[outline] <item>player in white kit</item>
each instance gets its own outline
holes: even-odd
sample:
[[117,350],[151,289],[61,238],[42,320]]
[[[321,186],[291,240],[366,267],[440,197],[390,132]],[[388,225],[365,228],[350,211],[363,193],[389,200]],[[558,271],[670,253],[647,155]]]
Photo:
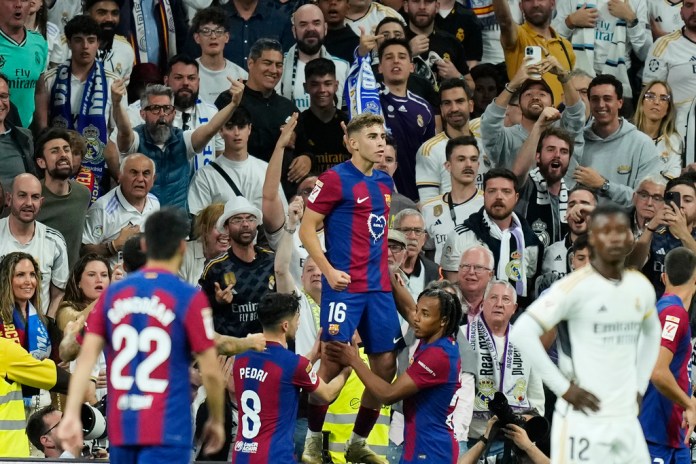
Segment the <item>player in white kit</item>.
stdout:
[[[651,462],[641,427],[637,418],[639,401],[646,389],[659,351],[660,324],[655,307],[655,293],[647,278],[637,271],[624,269],[624,259],[634,243],[628,216],[618,206],[597,207],[592,214],[589,232],[589,240],[592,252],[591,265],[571,274],[557,282],[529,307],[513,326],[511,340],[527,358],[548,387],[558,396],[554,414],[551,441],[551,463],[647,464]],[[548,357],[538,337],[555,326],[558,330],[558,368]]]

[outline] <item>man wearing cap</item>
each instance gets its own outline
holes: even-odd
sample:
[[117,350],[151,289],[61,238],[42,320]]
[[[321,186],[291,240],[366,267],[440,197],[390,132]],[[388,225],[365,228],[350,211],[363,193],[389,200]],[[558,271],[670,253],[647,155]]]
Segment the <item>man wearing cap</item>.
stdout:
[[255,245],[257,226],[262,220],[262,212],[243,197],[235,197],[226,203],[224,212],[217,222],[217,230],[229,233],[230,247],[226,253],[212,260],[206,265],[199,283],[211,302],[215,331],[223,335],[238,337],[244,337],[249,334],[261,332],[261,327],[257,319],[257,305],[266,291],[275,291],[274,260],[274,253]]
[[400,268],[406,257],[406,249],[408,245],[408,241],[404,233],[395,229],[389,229],[388,234],[388,264],[390,273],[394,273],[400,270]]
[[[569,132],[575,141],[575,153],[580,156],[583,143],[582,133],[585,122],[585,108],[579,94],[571,84],[569,74],[552,55],[537,65],[521,66],[504,89],[486,109],[482,115],[480,128],[484,149],[495,166],[511,169],[517,154],[528,137],[535,123],[545,108],[553,105],[553,93],[546,81],[531,76],[548,72],[556,75],[563,88],[563,101],[565,108],[560,117],[560,122],[554,123]],[[514,92],[519,94],[519,104],[522,115],[521,123],[509,127],[504,126],[505,112]]]

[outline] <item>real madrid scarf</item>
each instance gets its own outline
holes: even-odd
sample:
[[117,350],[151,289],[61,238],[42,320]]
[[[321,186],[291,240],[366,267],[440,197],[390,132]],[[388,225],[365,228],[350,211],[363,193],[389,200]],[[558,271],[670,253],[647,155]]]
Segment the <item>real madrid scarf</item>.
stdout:
[[347,111],[349,119],[366,112],[375,114],[382,115],[382,111],[380,99],[380,90],[375,78],[371,65],[371,59],[370,54],[363,57],[359,56],[356,49],[354,62],[350,69],[344,88],[344,101],[347,102]]
[[[174,17],[171,7],[170,0],[153,0],[155,7],[154,16],[159,19],[158,29],[162,31],[162,42],[165,52],[165,61],[171,58],[177,54]],[[134,22],[132,26],[133,32],[131,32],[130,42],[136,54],[136,61],[139,63],[149,63],[147,51],[147,43],[145,27],[145,17],[142,10],[142,0],[133,0],[132,15]]]
[[[568,199],[568,190],[564,180],[561,178],[561,185],[558,197],[558,212],[554,211],[552,197],[548,190],[548,185],[538,167],[529,172],[530,179],[533,181],[536,192],[536,200],[528,199],[525,217],[539,237],[544,246],[548,246],[562,238],[562,229],[561,224],[567,224],[566,216]],[[535,227],[536,219],[542,219],[545,226],[541,235],[539,230]]]
[[[286,98],[294,102],[294,92],[297,76],[297,66],[299,59],[299,50],[297,49],[297,45],[293,45],[285,55],[283,67],[284,71],[280,83],[280,94]],[[332,60],[332,58],[324,46],[322,46],[319,53],[321,58]],[[305,81],[304,76],[300,76],[301,82]]]
[[[504,231],[483,211],[483,219],[489,229],[489,232],[492,237],[500,241],[500,246],[498,262],[496,272],[496,276],[501,279],[511,281],[515,287],[516,293],[520,296],[527,296],[527,282],[526,267],[524,259],[525,247],[525,240],[520,221],[516,214],[512,212],[512,218],[510,227]],[[515,248],[514,254],[511,250],[511,242],[514,238]]]
[[12,340],[21,345],[24,337],[24,343],[23,347],[36,359],[41,360],[48,358],[51,352],[51,343],[48,331],[31,302],[28,302],[27,311],[27,320],[25,321],[17,307],[13,310],[13,323],[2,323],[2,337],[8,339]]
[[491,332],[483,317],[479,316],[469,323],[467,329],[467,337],[477,356],[476,385],[474,404],[475,413],[488,413],[488,403],[493,397],[496,391],[500,391],[506,396],[511,407],[520,410],[529,409],[530,405],[527,395],[527,389],[530,372],[529,367],[525,366],[520,353],[509,341],[510,324],[506,330],[502,356],[499,352]]
[[[96,60],[86,80],[77,116],[73,117],[71,105],[71,66],[67,64],[60,65],[57,70],[56,77],[51,93],[50,121],[53,126],[76,130],[85,140],[88,149],[83,158],[83,165],[96,173],[100,179],[104,177],[105,163],[103,151],[107,141],[107,118],[106,109],[108,93],[108,85],[103,64],[100,60]],[[99,190],[97,198],[103,194],[101,182],[97,182]]]

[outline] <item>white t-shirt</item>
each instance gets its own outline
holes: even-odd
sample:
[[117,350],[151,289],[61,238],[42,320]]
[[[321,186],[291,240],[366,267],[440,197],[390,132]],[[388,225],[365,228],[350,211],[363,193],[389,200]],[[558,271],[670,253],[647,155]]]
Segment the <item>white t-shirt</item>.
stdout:
[[648,11],[650,19],[654,20],[659,27],[667,34],[668,34],[681,29],[684,25],[683,19],[681,17],[680,13],[683,1],[675,4],[670,2],[669,0],[648,0]]
[[34,257],[39,265],[41,276],[41,309],[46,313],[50,303],[50,283],[60,289],[65,289],[69,274],[67,248],[64,238],[60,232],[35,220],[35,228],[34,237],[26,244],[19,243],[11,233],[9,227],[9,218],[0,219],[0,258],[12,252],[22,252],[27,253]]
[[696,63],[692,60],[696,54],[696,44],[683,36],[682,32],[679,30],[660,38],[652,45],[648,53],[643,73],[643,85],[653,80],[664,80],[671,86],[673,93],[673,99],[677,113],[676,128],[683,137],[685,133],[688,113],[691,103],[696,95]]
[[49,6],[51,2],[47,1],[48,12],[47,19],[59,28],[60,33],[63,33],[65,24],[71,19],[76,16],[82,14],[82,2],[71,0],[55,0],[52,6]]
[[203,245],[200,240],[195,240],[186,242],[186,250],[184,255],[182,264],[179,270],[178,275],[184,280],[194,286],[197,286],[204,269],[206,260],[204,254]]
[[[290,273],[296,283],[301,283],[303,269],[305,262],[309,255],[302,243],[299,237],[299,224],[298,229],[293,236],[293,250],[290,263]],[[277,251],[278,245],[282,237],[283,228],[280,228],[279,230],[273,233],[266,233],[269,244],[272,250]],[[325,243],[324,230],[322,229],[316,233],[322,248],[325,252]]]
[[[635,397],[638,392],[637,377],[637,366],[642,360],[637,359],[637,347],[643,321],[647,318],[657,318],[654,289],[646,277],[638,271],[627,270],[620,281],[608,280],[588,265],[557,282],[525,310],[546,331],[565,320],[565,330],[558,332],[558,366],[563,375],[581,388],[593,393],[601,402],[600,410],[591,416],[599,418],[620,417],[636,417],[639,412]],[[556,409],[566,401],[559,397]]]
[[[489,63],[496,64],[504,62],[504,54],[500,40],[500,27],[495,16],[493,6],[492,0],[471,0],[470,7],[478,17],[482,27],[482,34],[483,48],[482,63]],[[523,24],[523,19],[522,14],[519,8],[519,3],[514,0],[508,0],[508,5],[514,22],[518,24]]]
[[200,58],[195,59],[199,65],[199,98],[204,102],[213,105],[218,96],[223,92],[228,91],[230,87],[230,83],[227,78],[228,77],[234,80],[242,79],[247,80],[249,75],[244,69],[225,58],[225,68],[215,71],[207,68],[202,64]]
[[[220,155],[215,161],[229,176],[242,194],[249,202],[260,210],[262,209],[262,191],[268,163],[252,156],[243,161],[234,161]],[[213,203],[225,203],[236,196],[229,184],[212,166],[207,165],[196,172],[189,187],[188,196],[189,213],[196,215],[203,209]],[[282,187],[279,186],[279,195],[287,211],[287,204]]]
[[[446,146],[449,138],[444,130],[422,144],[416,154],[416,182],[421,203],[445,193],[451,190],[451,179],[449,171],[445,168],[446,158]],[[483,149],[483,145],[480,135],[480,117],[469,122],[469,128],[472,134],[476,138],[479,151],[479,168],[476,181],[478,188],[482,188],[484,174],[494,166],[492,162]]]
[[[161,208],[158,200],[153,194],[148,194],[145,206],[142,213],[129,203],[123,195],[120,185],[100,198],[88,209],[85,227],[82,239],[83,244],[97,245],[115,239],[120,233],[123,228],[129,224],[140,226],[141,231],[143,231],[145,222],[148,216]],[[117,262],[117,256],[109,258],[112,268]]]
[[366,14],[360,18],[355,20],[345,18],[346,23],[359,37],[361,34],[360,27],[363,27],[366,34],[374,34],[374,30],[379,22],[386,17],[391,17],[399,19],[405,25],[403,18],[397,11],[392,8],[377,2],[373,0]]
[[435,246],[435,253],[434,262],[440,263],[443,249],[449,233],[454,229],[456,225],[461,225],[472,214],[480,210],[483,205],[483,192],[477,189],[477,193],[472,198],[465,202],[460,204],[454,205],[454,216],[456,223],[453,220],[448,201],[446,201],[445,195],[449,196],[449,193],[430,199],[422,205],[421,210],[424,219],[425,227],[429,237],[433,239]]

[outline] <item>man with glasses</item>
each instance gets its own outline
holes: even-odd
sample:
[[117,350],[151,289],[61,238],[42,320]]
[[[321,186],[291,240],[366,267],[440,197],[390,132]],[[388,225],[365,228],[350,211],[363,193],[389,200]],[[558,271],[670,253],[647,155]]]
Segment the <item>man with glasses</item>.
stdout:
[[665,198],[671,198],[645,225],[643,233],[635,243],[634,248],[628,256],[626,263],[642,270],[643,274],[651,281],[658,297],[664,293],[665,285],[661,278],[664,268],[665,257],[672,249],[682,246],[696,252],[696,188],[690,179],[679,177],[669,181],[665,189]]
[[219,231],[229,233],[230,247],[228,251],[208,263],[203,272],[199,284],[210,300],[213,311],[214,328],[217,333],[241,338],[251,333],[261,333],[261,326],[257,317],[257,307],[263,295],[269,291],[275,291],[274,253],[255,245],[257,234],[257,225],[262,222],[262,213],[245,198],[240,196],[227,201],[223,215],[218,220],[216,226]]
[[659,80],[667,82],[673,90],[674,103],[677,113],[676,129],[681,135],[685,135],[687,118],[691,104],[696,94],[696,69],[693,65],[692,59],[696,52],[696,0],[683,0],[681,7],[681,17],[684,22],[684,27],[660,38],[655,41],[649,50],[643,73],[643,85],[647,85],[654,80]]
[[426,240],[425,222],[421,213],[417,210],[407,208],[398,213],[394,219],[393,228],[402,233],[407,238],[408,242],[406,250],[406,257],[401,267],[403,272],[407,278],[405,283],[410,293],[415,300],[425,288],[429,282],[440,279],[439,267],[436,263],[421,255],[422,250]]
[[112,87],[112,94],[114,101],[114,118],[119,130],[117,138],[118,147],[121,153],[142,153],[154,160],[157,170],[157,175],[152,191],[162,205],[170,205],[186,209],[187,194],[190,177],[190,160],[207,145],[210,140],[215,136],[239,105],[244,87],[242,83],[228,79],[231,83],[229,90],[231,101],[206,123],[193,130],[183,130],[173,125],[175,115],[174,94],[170,87],[157,84],[149,86],[141,100],[141,116],[146,122],[133,128],[124,108],[119,104],[125,93],[125,84],[122,80],[116,81]]
[[452,273],[451,281],[457,281],[462,294],[462,305],[464,313],[467,317],[466,320],[470,322],[479,315],[483,306],[484,293],[494,276],[494,257],[491,251],[487,248],[478,244],[468,249],[462,255],[457,274]]
[[654,174],[643,179],[636,188],[632,198],[633,209],[631,217],[632,227],[633,234],[636,240],[643,234],[646,224],[651,221],[662,208],[664,204],[664,197],[665,187],[667,183],[666,179],[660,174]]
[[26,433],[32,445],[37,449],[43,453],[46,458],[53,459],[73,459],[80,456],[81,451],[80,447],[70,450],[63,450],[61,439],[58,439],[56,430],[62,419],[63,412],[50,405],[37,411],[28,418],[26,429]]
[[201,56],[197,58],[200,81],[200,97],[206,103],[213,105],[219,94],[227,90],[226,77],[236,80],[240,79],[246,80],[249,74],[241,67],[224,57],[224,49],[230,38],[230,34],[227,28],[227,18],[224,11],[216,7],[210,7],[198,11],[191,21],[191,28],[195,42],[201,46]]

